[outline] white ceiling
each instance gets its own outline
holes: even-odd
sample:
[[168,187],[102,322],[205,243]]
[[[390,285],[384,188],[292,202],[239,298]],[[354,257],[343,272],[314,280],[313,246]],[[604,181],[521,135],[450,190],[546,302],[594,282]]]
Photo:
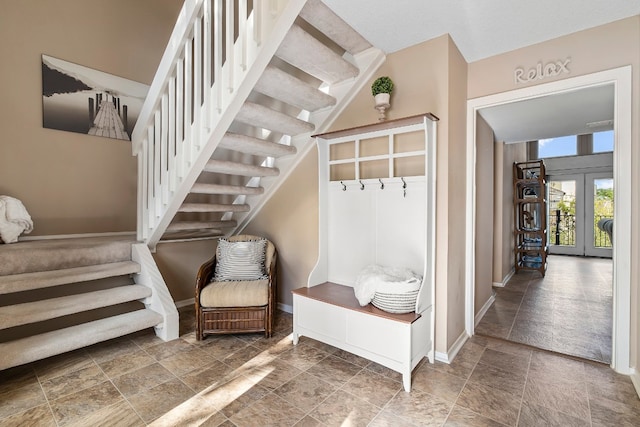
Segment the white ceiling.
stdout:
[[467,62],[471,62],[589,28],[640,14],[640,0],[435,0],[322,0],[327,5],[375,46],[390,53],[449,33]]
[[[394,0],[322,0],[333,10],[375,46],[389,53],[447,34],[451,36],[468,63],[582,30],[640,14],[640,0]],[[586,127],[586,123],[613,119],[613,86],[587,89],[484,109],[480,112],[493,129],[498,141],[514,142],[586,133],[607,129]]]
[[572,135],[578,135],[613,129],[614,103],[614,84],[593,87],[516,102],[480,109],[480,114],[493,129],[497,141],[510,143]]

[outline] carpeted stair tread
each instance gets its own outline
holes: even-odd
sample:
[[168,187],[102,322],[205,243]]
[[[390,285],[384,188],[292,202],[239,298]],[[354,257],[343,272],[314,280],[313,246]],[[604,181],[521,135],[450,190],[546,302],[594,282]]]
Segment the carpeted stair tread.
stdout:
[[[227,228],[235,226],[235,220],[230,221],[178,221],[173,223],[168,227],[167,232],[178,232],[196,230],[210,230],[211,232],[215,230],[218,233],[220,233],[222,228]],[[228,206],[234,206],[233,204]]]
[[204,183],[195,183],[190,192],[196,194],[208,194],[231,195],[259,195],[264,193],[264,188],[262,187],[236,186],[232,185],[210,184]]
[[315,111],[327,107],[332,106],[336,104],[336,98],[321,91],[317,88],[278,68],[273,66],[268,66],[257,83],[254,89],[259,92],[276,99],[283,101],[290,105],[309,111]]
[[266,129],[284,134],[293,136],[305,133],[310,133],[314,131],[315,125],[297,118],[256,103],[246,101],[235,118],[236,121],[247,125]]
[[57,270],[81,266],[120,262],[131,259],[131,245],[136,241],[134,236],[125,236],[90,237],[61,239],[50,239],[18,242],[4,245],[0,244],[0,276],[50,270]]
[[348,52],[352,54],[356,54],[373,46],[370,43],[336,14],[320,0],[308,0],[299,15],[305,20]]
[[269,176],[278,176],[280,171],[276,168],[251,165],[238,162],[217,160],[209,160],[204,168],[205,172],[245,176],[251,177],[256,176],[264,177]]
[[3,343],[0,343],[0,370],[28,363],[118,337],[155,326],[163,322],[162,315],[148,309],[143,309],[135,311],[41,334]]
[[350,78],[358,77],[359,69],[312,36],[297,25],[293,25],[286,36],[276,53],[276,56],[288,63],[323,81],[331,84],[344,81]]
[[50,287],[99,279],[133,274],[140,272],[140,266],[136,262],[130,261],[119,262],[70,268],[57,270],[16,274],[5,276],[0,276],[0,295],[10,293]]
[[268,141],[257,138],[231,132],[227,132],[220,142],[219,147],[256,156],[269,157],[281,157],[295,154],[297,152],[296,147]]
[[250,207],[246,203],[228,204],[226,205],[218,203],[183,203],[178,212],[249,212]]
[[142,285],[127,285],[113,288],[31,302],[0,307],[0,329],[4,329],[51,319],[59,317],[132,301],[140,300],[151,296],[152,292],[149,287]]

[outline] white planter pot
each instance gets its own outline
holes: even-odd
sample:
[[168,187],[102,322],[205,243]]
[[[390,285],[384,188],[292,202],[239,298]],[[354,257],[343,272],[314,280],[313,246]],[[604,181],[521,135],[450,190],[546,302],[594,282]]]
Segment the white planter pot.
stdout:
[[374,99],[375,103],[376,106],[381,105],[389,105],[390,101],[390,94],[386,93],[382,93],[375,95]]

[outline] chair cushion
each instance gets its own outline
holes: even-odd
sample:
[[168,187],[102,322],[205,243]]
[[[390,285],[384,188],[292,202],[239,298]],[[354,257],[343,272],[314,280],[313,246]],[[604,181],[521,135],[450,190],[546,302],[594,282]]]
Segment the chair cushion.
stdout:
[[245,281],[259,280],[267,278],[267,274],[265,264],[266,259],[265,254],[267,243],[267,239],[260,239],[244,241],[229,241],[228,239],[220,238],[218,244],[216,255],[217,261],[214,276],[214,281],[226,281],[230,280]]
[[200,305],[203,307],[239,307],[260,306],[268,304],[269,284],[268,278],[263,280],[243,281],[216,281],[212,282],[203,288],[200,294]]

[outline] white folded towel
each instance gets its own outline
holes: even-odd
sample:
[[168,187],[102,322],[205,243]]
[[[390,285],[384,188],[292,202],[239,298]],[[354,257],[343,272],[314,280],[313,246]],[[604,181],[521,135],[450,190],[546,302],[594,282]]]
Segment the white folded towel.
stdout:
[[0,239],[5,243],[10,243],[17,242],[19,235],[23,233],[28,234],[33,230],[33,222],[23,203],[19,200],[9,196],[0,196]]

